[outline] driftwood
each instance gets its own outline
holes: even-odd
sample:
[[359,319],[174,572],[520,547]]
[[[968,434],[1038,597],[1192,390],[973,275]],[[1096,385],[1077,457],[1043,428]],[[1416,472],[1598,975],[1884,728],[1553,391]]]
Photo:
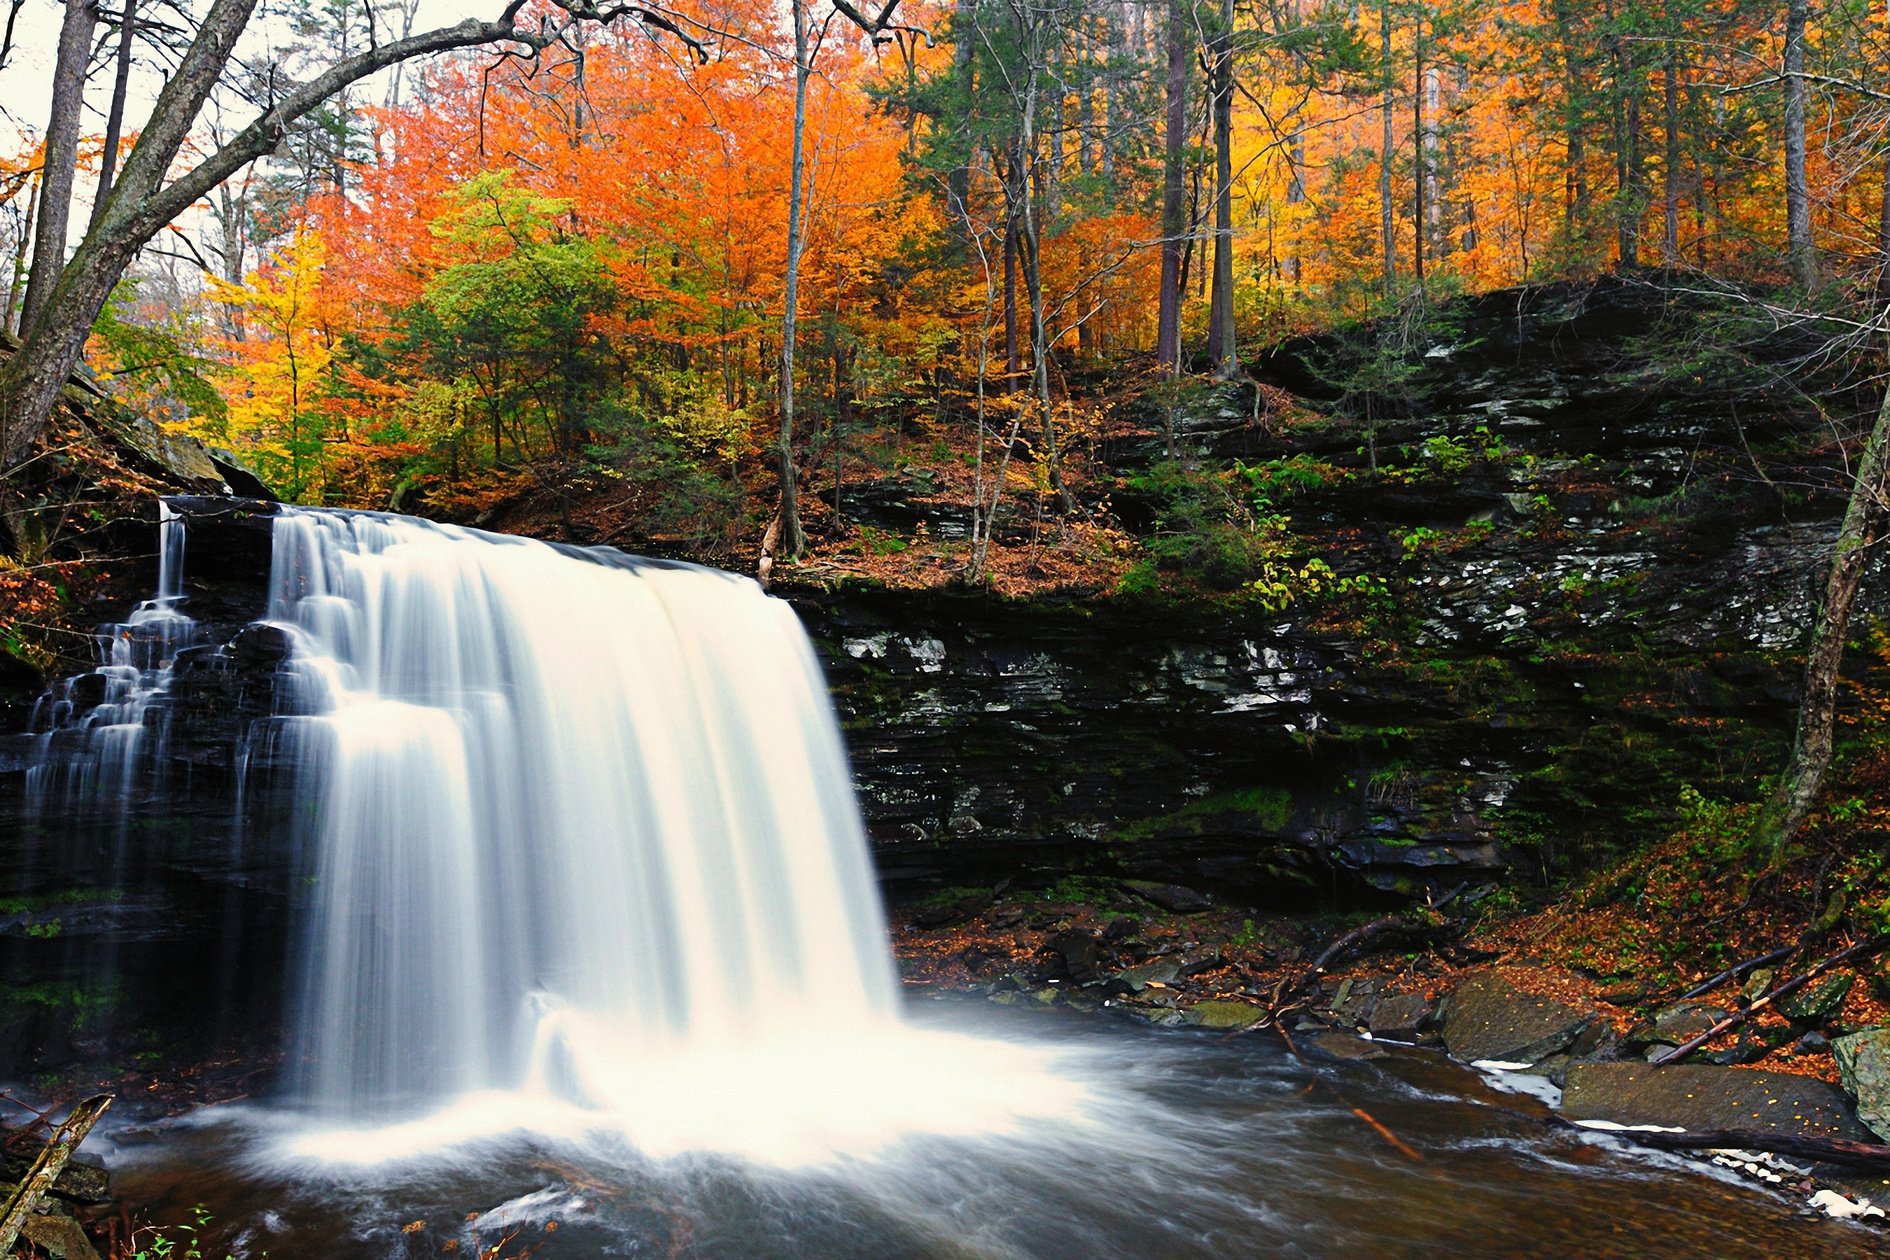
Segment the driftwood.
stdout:
[[[1269,1020],[1276,1019],[1286,1010],[1285,1004],[1312,983],[1325,968],[1344,957],[1362,950],[1378,938],[1415,927],[1407,912],[1398,912],[1370,921],[1346,932],[1331,942],[1308,966],[1285,978],[1277,985],[1269,1003]],[[1445,908],[1466,890],[1468,884],[1460,884],[1426,909],[1435,912]]]
[[1770,964],[1781,961],[1796,953],[1799,947],[1795,945],[1781,948],[1761,956],[1738,963],[1681,994],[1678,1001],[1687,1001],[1701,997],[1729,981],[1740,978],[1744,974]]
[[1720,1021],[1707,1031],[1679,1046],[1651,1060],[1651,1065],[1660,1066],[1674,1062],[1727,1031],[1739,1026],[1754,1015],[1851,958],[1876,952],[1890,945],[1890,935],[1880,935],[1855,944],[1817,963],[1799,975],[1776,986],[1772,990]]
[[1874,1144],[1847,1139],[1743,1130],[1708,1130],[1676,1132],[1612,1128],[1585,1130],[1628,1140],[1639,1145],[1668,1151],[1729,1150],[1761,1151],[1881,1173],[1890,1173],[1890,1145]]
[[73,1154],[113,1100],[112,1095],[97,1095],[76,1105],[45,1147],[27,1175],[12,1192],[0,1214],[0,1255],[10,1254],[27,1219],[42,1197],[52,1188]]

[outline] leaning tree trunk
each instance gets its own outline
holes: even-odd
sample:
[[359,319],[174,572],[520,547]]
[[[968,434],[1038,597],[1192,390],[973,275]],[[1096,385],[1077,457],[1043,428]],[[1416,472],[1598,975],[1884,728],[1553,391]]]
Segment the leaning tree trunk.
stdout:
[[137,0],[122,0],[115,78],[101,155],[100,170],[90,224],[95,225],[103,213],[114,179],[122,134],[134,45]]
[[1833,755],[1833,736],[1842,662],[1852,610],[1875,547],[1883,535],[1886,518],[1886,475],[1890,468],[1890,390],[1887,391],[1857,466],[1846,511],[1835,543],[1822,603],[1812,631],[1795,740],[1785,772],[1759,820],[1758,839],[1770,848],[1772,864],[1781,864],[1786,848],[1812,808]]
[[74,188],[83,93],[97,13],[93,0],[67,0],[57,51],[50,114],[45,141],[39,215],[22,316],[22,327],[30,326],[45,307],[65,259],[70,211]]
[[219,81],[257,0],[213,0],[189,47],[170,74],[104,208],[69,262],[35,271],[30,283],[44,285],[41,303],[21,319],[21,348],[0,369],[0,478],[21,463],[50,419],[63,387],[78,363],[87,337],[107,298],[140,248],[234,174],[279,146],[288,126],[347,85],[412,57],[505,41],[540,50],[558,37],[559,27],[520,31],[512,22],[523,1],[519,0],[497,21],[470,20],[381,45],[341,61],[283,95],[238,134],[173,181],[166,182],[206,100]]

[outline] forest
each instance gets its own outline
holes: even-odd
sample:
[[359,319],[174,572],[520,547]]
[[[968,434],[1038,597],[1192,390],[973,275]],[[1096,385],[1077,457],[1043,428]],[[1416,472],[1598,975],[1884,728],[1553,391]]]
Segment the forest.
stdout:
[[[0,1191],[0,1254],[150,1260],[169,1255],[929,1255],[1874,1254],[1890,1152],[1890,591],[1890,10],[1858,0],[509,0],[467,17],[419,0],[0,0]],[[62,1166],[96,1125],[106,1167]]]
[[[800,551],[794,484],[835,453],[894,423],[933,423],[956,446],[1015,435],[1031,454],[1005,473],[1069,514],[1060,447],[1081,436],[1084,384],[1101,374],[1146,383],[1201,369],[1227,380],[1249,356],[1297,332],[1402,316],[1456,293],[1651,269],[1850,329],[1872,321],[1890,234],[1881,79],[1890,48],[1882,14],[1866,4],[1640,3],[1126,4],[907,3],[870,18],[848,6],[710,6],[599,22],[595,10],[517,7],[507,20],[558,32],[530,57],[503,43],[362,77],[305,106],[251,164],[197,190],[97,298],[85,359],[113,393],[246,460],[287,500],[364,507],[423,493],[473,514],[521,488],[606,476],[644,491],[650,520],[752,540],[775,515]],[[89,213],[97,225],[135,131],[124,110],[134,65],[168,74],[193,32],[179,15],[66,6],[83,108],[50,129],[23,118],[3,167],[8,327],[25,334],[48,298],[66,238]],[[242,111],[416,30],[413,7],[296,2],[259,20],[173,164],[230,140]]]

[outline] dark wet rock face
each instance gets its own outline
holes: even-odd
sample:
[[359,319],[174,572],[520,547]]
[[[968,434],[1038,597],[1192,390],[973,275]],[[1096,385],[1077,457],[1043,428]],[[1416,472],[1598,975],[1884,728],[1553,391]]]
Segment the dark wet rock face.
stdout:
[[1858,1118],[1879,1138],[1890,1142],[1890,1028],[1876,1028],[1838,1038],[1831,1045],[1844,1087],[1855,1098]]
[[1867,1140],[1869,1135],[1853,1117],[1841,1091],[1811,1077],[1749,1069],[1729,1069],[1704,1065],[1676,1065],[1657,1068],[1642,1063],[1579,1063],[1568,1068],[1562,1110],[1570,1119],[1673,1126],[1695,1130],[1739,1130]]
[[1493,1061],[1530,1066],[1568,1049],[1597,1020],[1594,1014],[1524,992],[1494,972],[1483,972],[1455,987],[1444,1001],[1439,1019],[1444,1043],[1451,1056],[1466,1062]]

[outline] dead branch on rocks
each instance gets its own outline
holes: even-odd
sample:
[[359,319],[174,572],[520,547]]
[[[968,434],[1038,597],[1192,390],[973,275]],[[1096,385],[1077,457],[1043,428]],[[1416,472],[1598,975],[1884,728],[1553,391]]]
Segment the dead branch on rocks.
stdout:
[[98,1095],[77,1104],[45,1147],[27,1175],[13,1191],[0,1215],[0,1255],[10,1254],[27,1219],[40,1200],[53,1186],[73,1154],[113,1100],[112,1095]]
[[1781,948],[1760,956],[1737,963],[1680,995],[1678,1001],[1687,1001],[1701,997],[1722,985],[1760,968],[1784,960],[1797,952],[1800,946],[1794,945]]
[[1890,945],[1890,933],[1870,938],[1852,945],[1818,962],[1799,975],[1779,984],[1770,991],[1717,1023],[1705,1032],[1649,1061],[1655,1067],[1674,1062],[1728,1031],[1739,1026],[1756,1014],[1826,973],[1834,967],[1853,958],[1875,953]]
[[1307,967],[1282,979],[1269,999],[1266,1016],[1257,1027],[1276,1022],[1291,1008],[1290,1004],[1329,966],[1351,955],[1365,952],[1380,939],[1391,935],[1412,934],[1433,938],[1446,931],[1455,933],[1456,923],[1441,918],[1440,913],[1461,895],[1469,885],[1460,884],[1433,904],[1384,916],[1349,930],[1331,942]]

